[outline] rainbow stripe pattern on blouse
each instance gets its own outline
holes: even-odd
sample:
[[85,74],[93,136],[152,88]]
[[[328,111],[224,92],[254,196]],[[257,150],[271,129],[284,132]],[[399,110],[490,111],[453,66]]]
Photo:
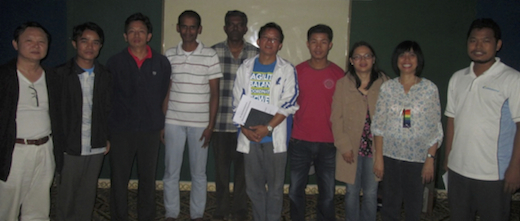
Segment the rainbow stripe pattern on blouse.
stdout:
[[411,110],[409,109],[403,109],[403,127],[406,128],[410,128],[411,126]]

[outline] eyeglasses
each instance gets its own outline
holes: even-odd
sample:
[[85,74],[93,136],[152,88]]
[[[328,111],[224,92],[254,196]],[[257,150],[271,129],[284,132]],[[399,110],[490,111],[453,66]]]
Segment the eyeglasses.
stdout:
[[279,39],[277,38],[270,38],[266,36],[263,36],[259,39],[262,41],[264,41],[274,43],[278,43],[279,41]]
[[39,107],[39,104],[38,93],[36,89],[32,83],[30,86],[29,84],[29,88],[31,92],[32,96],[35,100],[36,102],[36,106]]
[[373,58],[374,56],[371,54],[367,54],[363,55],[358,55],[352,56],[352,59],[355,61],[359,61],[363,59],[364,59],[368,60]]

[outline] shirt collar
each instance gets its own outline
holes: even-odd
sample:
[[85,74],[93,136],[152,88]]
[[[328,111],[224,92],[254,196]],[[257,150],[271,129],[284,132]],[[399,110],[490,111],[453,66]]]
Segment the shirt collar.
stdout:
[[[83,68],[80,67],[77,63],[77,59],[75,56],[73,59],[74,66],[73,69],[74,73],[79,75],[80,74],[84,73],[85,72]],[[95,71],[98,65],[96,64],[98,63],[97,60],[95,60],[93,66],[94,64],[94,69],[93,73],[95,73]]]
[[[152,54],[151,47],[148,45],[146,45],[147,55],[141,60],[150,59],[152,58]],[[137,61],[139,61],[139,58],[133,54],[133,53],[130,48],[131,47],[128,47],[128,51],[131,56]]]
[[[497,74],[496,72],[490,71],[494,69],[500,62],[501,64],[500,59],[499,57],[495,57],[495,61],[491,67],[485,71],[480,76],[486,75],[486,76],[490,75]],[[476,63],[472,61],[470,64],[469,71],[468,70],[467,74],[472,74],[475,78],[476,76],[476,75],[473,70],[475,64]]]
[[[200,40],[196,39],[196,41],[198,44],[197,48],[193,51],[192,50],[191,54],[197,53],[200,53],[202,49],[204,46],[202,42]],[[179,55],[183,55],[184,53],[184,49],[183,51],[182,46],[183,42],[181,40],[177,46],[177,54]]]

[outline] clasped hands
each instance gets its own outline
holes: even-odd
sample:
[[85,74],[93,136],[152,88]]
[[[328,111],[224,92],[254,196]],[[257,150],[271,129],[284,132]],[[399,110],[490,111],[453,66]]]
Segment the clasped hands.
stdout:
[[260,142],[264,137],[268,135],[269,131],[268,132],[267,126],[261,125],[257,125],[255,126],[251,126],[247,128],[244,126],[241,127],[241,132],[251,141],[256,142]]

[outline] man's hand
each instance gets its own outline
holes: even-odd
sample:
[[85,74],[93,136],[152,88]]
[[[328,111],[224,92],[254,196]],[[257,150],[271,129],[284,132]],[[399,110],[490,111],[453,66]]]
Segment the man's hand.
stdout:
[[250,127],[254,132],[260,140],[259,142],[266,136],[267,136],[269,132],[267,128],[267,126],[261,125],[258,125]]
[[165,144],[165,131],[163,128],[160,132],[160,139],[163,144]]
[[353,150],[349,150],[351,151],[348,151],[343,154],[342,155],[343,158],[347,163],[352,164],[354,162],[353,155]]
[[110,142],[109,141],[105,142],[108,143],[106,145],[106,149],[104,153],[105,156],[109,151],[110,149]]
[[254,131],[250,129],[246,129],[245,126],[243,126],[241,127],[241,131],[248,139],[249,140],[255,142],[260,142],[261,140],[257,135]]
[[434,159],[429,157],[428,157],[424,163],[423,166],[421,175],[422,179],[422,183],[424,184],[428,183],[432,181],[434,176]]
[[504,192],[513,194],[516,190],[520,188],[520,166],[516,166],[510,165],[512,166],[509,166],[505,173],[505,177],[504,182],[505,183],[504,188]]
[[520,122],[516,122],[516,132],[514,142],[513,151],[509,165],[507,169],[506,170],[504,180],[504,191],[508,193],[513,193],[518,189],[520,188]]
[[199,140],[200,141],[204,140],[204,142],[202,146],[202,148],[205,148],[209,146],[209,144],[212,134],[213,130],[209,128],[207,128],[203,131],[202,135]]
[[442,165],[444,170],[447,171],[448,171],[448,164],[449,154],[451,151],[453,142],[454,134],[454,118],[448,116],[447,121],[445,137],[445,155],[443,165]]

